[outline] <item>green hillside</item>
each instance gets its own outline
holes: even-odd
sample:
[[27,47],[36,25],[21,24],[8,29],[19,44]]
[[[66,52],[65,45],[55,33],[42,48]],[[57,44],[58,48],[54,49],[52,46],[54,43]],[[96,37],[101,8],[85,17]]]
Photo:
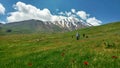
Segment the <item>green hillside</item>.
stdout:
[[[100,26],[86,28],[70,32],[63,33],[47,34],[28,34],[10,35],[0,36],[0,68],[119,68],[120,66],[120,22],[115,22],[117,23],[113,23]],[[80,40],[76,40],[75,36],[76,32],[79,32],[80,34]],[[81,35],[85,34],[86,36],[84,37]]]

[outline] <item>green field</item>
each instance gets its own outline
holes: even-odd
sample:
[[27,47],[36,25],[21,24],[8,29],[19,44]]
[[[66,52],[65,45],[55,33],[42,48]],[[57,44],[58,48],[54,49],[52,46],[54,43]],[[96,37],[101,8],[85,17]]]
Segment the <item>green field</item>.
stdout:
[[[64,33],[44,34],[23,34],[5,35],[1,35],[0,38],[0,68],[120,68],[120,22],[115,22],[117,23],[113,23],[95,27],[91,27],[78,30]],[[80,34],[81,35],[80,40],[76,40],[75,36],[76,32],[79,32]],[[85,33],[88,37],[88,38],[81,36]],[[73,34],[73,39],[72,37]]]

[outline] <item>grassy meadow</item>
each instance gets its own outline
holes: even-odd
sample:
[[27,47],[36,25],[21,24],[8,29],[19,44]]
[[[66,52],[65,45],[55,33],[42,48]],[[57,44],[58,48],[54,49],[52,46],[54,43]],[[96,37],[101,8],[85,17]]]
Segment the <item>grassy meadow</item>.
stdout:
[[[69,32],[63,33],[56,33],[50,34],[44,33],[46,34],[21,34],[5,35],[1,35],[0,38],[0,68],[120,68],[120,22],[116,22],[118,23],[113,23],[100,26],[86,28]],[[75,36],[76,32],[79,32],[80,34],[80,39],[78,40],[76,40]],[[84,34],[87,36],[83,37],[83,35]]]

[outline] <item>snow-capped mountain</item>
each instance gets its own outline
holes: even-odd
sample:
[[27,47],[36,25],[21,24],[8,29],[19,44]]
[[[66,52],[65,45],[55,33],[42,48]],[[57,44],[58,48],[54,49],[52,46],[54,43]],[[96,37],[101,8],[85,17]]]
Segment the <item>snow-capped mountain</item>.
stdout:
[[49,23],[52,23],[62,28],[67,28],[65,29],[72,30],[82,28],[92,26],[92,25],[83,21],[76,18],[65,18],[67,19],[63,19],[59,21],[54,21]]
[[15,33],[34,33],[43,32],[41,33],[46,32],[60,32],[71,31],[77,29],[88,27],[91,26],[89,24],[77,19],[73,18],[65,18],[67,19],[62,19],[58,21],[44,21],[32,19],[30,20],[21,21],[17,22],[13,22],[5,24],[4,24],[0,27],[2,32],[3,30],[5,34],[5,32],[8,33],[8,32],[6,31],[11,30],[11,34],[12,32]]

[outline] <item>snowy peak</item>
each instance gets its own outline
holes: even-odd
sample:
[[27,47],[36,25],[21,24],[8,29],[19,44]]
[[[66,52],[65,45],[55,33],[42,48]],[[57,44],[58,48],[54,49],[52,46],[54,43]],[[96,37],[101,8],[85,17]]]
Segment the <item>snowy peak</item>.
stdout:
[[83,21],[76,18],[70,17],[63,19],[59,21],[57,21],[51,22],[56,25],[57,25],[62,28],[66,28],[70,30],[72,30],[80,28],[88,27],[89,26],[88,23],[83,22]]

